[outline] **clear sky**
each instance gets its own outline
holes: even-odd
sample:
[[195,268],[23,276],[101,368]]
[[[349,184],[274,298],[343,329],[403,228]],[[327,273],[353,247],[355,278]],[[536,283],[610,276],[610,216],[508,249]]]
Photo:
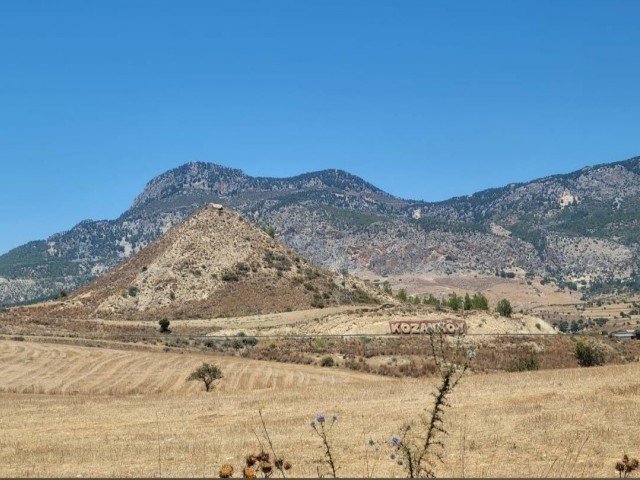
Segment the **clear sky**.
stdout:
[[640,1],[446,0],[199,1],[125,0],[0,0],[0,252],[71,227],[83,219],[116,218],[154,175],[195,159],[239,168],[252,175],[285,176],[326,168],[341,168],[360,176],[391,193],[406,198],[435,200],[640,155]]

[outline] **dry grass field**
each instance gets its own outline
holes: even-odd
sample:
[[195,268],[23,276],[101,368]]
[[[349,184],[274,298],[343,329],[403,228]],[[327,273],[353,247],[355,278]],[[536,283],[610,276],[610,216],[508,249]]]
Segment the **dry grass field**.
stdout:
[[[259,427],[256,411],[261,402],[276,449],[294,463],[293,476],[316,476],[323,450],[308,424],[319,411],[339,417],[332,431],[340,476],[366,476],[366,450],[370,448],[368,459],[376,476],[403,476],[403,470],[388,459],[389,448],[382,444],[406,422],[417,418],[423,409],[430,406],[435,379],[402,380],[316,367],[280,364],[200,354],[118,350],[1,340],[0,349],[0,476],[173,476],[214,477],[222,463],[230,462],[239,467],[243,457],[259,448],[252,430]],[[626,452],[637,457],[640,439],[636,413],[640,410],[640,363],[631,365],[518,373],[474,374],[465,377],[451,399],[445,422],[450,434],[446,441],[445,462],[436,466],[438,476],[614,476],[613,463]],[[198,384],[184,382],[189,372],[204,360],[217,362],[226,375],[214,392],[206,394]],[[382,443],[377,453],[365,444],[370,437]]]

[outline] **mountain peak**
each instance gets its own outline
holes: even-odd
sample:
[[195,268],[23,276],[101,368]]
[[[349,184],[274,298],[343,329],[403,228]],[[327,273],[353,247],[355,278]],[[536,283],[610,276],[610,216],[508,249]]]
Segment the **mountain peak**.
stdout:
[[207,196],[213,198],[225,198],[234,197],[247,192],[291,192],[313,188],[325,188],[372,194],[394,198],[357,176],[340,169],[327,169],[284,178],[268,177],[253,177],[246,174],[241,170],[227,167],[215,163],[191,162],[161,174],[147,183],[144,190],[133,202],[132,209],[138,208],[153,201],[172,197],[199,196]]

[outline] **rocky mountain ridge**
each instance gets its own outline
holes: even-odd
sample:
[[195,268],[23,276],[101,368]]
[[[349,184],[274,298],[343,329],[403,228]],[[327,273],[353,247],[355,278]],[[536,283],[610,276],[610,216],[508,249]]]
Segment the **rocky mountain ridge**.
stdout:
[[0,257],[0,306],[26,303],[73,290],[137,252],[207,202],[222,203],[239,211],[258,226],[274,225],[280,240],[314,262],[331,270],[347,269],[353,273],[390,274],[453,274],[461,272],[484,274],[506,271],[517,271],[558,281],[561,285],[596,292],[612,289],[640,289],[640,281],[636,274],[640,260],[640,156],[625,161],[584,168],[575,172],[492,189],[438,203],[400,199],[343,170],[326,170],[281,179],[249,176],[239,170],[201,162],[188,163],[152,179],[126,212],[116,220],[84,221],[68,231],[17,248]]

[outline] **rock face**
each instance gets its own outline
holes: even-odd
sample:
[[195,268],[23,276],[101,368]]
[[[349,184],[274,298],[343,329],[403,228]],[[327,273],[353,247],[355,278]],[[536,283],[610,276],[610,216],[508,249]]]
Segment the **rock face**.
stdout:
[[310,264],[294,251],[283,245],[233,211],[214,204],[206,206],[190,216],[151,244],[84,287],[61,300],[17,309],[15,313],[27,316],[77,318],[95,317],[102,318],[154,318],[210,317],[278,312],[338,304],[373,303],[386,300],[380,291],[353,277],[343,277]]
[[597,291],[608,288],[640,290],[640,279],[635,275],[640,257],[640,156],[623,162],[590,167],[575,172],[489,190],[436,203],[399,199],[342,170],[326,170],[283,179],[251,177],[238,170],[208,163],[189,163],[152,179],[127,212],[114,221],[83,221],[69,231],[19,247],[0,257],[0,305],[27,303],[77,288],[136,253],[203,205],[216,202],[236,209],[257,226],[274,225],[279,239],[313,262],[329,269],[380,275],[471,272],[485,273],[520,268],[528,273]]

